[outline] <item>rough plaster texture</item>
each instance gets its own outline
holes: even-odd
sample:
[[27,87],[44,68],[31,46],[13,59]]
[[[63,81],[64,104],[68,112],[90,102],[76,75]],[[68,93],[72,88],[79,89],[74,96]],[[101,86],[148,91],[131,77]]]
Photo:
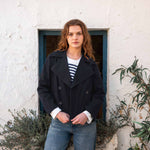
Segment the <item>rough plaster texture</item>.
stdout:
[[[107,110],[110,106],[114,107],[117,102],[116,95],[122,97],[133,89],[128,83],[129,82],[125,80],[123,85],[120,85],[118,76],[112,76],[112,74],[116,68],[118,68],[121,64],[128,65],[132,63],[136,55],[140,60],[140,62],[146,67],[150,68],[150,58],[149,60],[150,52],[150,21],[149,17],[150,11],[150,0],[81,0],[72,1],[74,0],[33,0],[28,1],[26,0],[6,0],[4,1],[0,0],[0,74],[0,124],[4,123],[10,118],[10,114],[8,113],[8,109],[15,109],[19,110],[23,108],[38,110],[38,96],[36,90],[38,82],[38,30],[41,29],[51,30],[56,29],[62,29],[65,22],[73,18],[78,18],[84,21],[88,28],[97,29],[106,29],[108,32],[108,68],[107,79],[108,77],[107,86]],[[120,145],[124,144],[124,137],[126,132],[120,133]],[[120,146],[120,150],[125,150],[127,147]]]
[[136,138],[131,138],[130,135],[130,133],[134,130],[130,127],[126,127],[128,126],[124,127],[118,130],[117,132],[118,138],[119,136],[118,141],[118,149],[121,150],[128,150],[130,144],[133,145],[136,143],[140,143],[138,139]]
[[32,8],[32,1],[26,3],[26,1],[17,1],[7,0],[5,1],[0,1],[0,41],[0,123],[2,124],[6,122],[10,118],[10,114],[8,113],[8,109],[15,110],[13,109],[19,110],[23,108],[32,109],[38,110],[38,99],[36,91],[38,79],[38,45],[37,40],[38,36],[37,34],[37,30],[34,26],[36,23],[37,11],[36,2]]

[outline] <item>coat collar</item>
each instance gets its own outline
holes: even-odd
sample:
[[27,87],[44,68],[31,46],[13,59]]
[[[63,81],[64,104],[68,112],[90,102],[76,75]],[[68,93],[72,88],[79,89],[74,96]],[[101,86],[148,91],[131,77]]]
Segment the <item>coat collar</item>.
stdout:
[[86,80],[92,75],[94,74],[94,72],[91,66],[93,61],[90,61],[92,60],[85,58],[83,55],[82,58],[80,60],[75,76],[73,83],[71,83],[71,81],[69,80],[71,80],[69,72],[68,64],[67,60],[66,51],[61,51],[63,52],[56,52],[51,55],[56,57],[57,61],[53,66],[51,70],[68,86],[71,88],[72,88],[77,85],[81,82],[85,81]]

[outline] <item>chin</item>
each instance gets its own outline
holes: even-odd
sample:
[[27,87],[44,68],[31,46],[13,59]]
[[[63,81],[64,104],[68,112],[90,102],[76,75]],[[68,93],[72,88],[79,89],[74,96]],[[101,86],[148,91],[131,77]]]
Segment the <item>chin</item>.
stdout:
[[81,46],[80,46],[79,46],[76,45],[71,47],[75,48],[81,48]]

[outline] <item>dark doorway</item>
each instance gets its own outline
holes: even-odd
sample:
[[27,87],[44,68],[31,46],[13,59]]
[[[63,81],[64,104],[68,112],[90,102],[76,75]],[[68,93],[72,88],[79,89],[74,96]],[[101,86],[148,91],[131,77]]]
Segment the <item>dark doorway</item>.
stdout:
[[[89,31],[89,32],[91,36],[92,44],[94,51],[95,59],[101,73],[101,75],[103,79],[103,82],[105,93],[107,89],[107,31]],[[60,31],[39,31],[39,74],[40,74],[44,63],[47,56],[56,49],[57,49],[57,45],[60,39]],[[98,118],[102,118],[102,115],[105,120],[106,116],[106,98],[105,101],[103,105],[100,109],[99,113]],[[43,111],[43,108],[40,102],[40,111]]]
[[46,57],[55,50],[57,49],[57,45],[60,39],[60,36],[56,35],[51,35],[53,36],[45,36],[46,40]]

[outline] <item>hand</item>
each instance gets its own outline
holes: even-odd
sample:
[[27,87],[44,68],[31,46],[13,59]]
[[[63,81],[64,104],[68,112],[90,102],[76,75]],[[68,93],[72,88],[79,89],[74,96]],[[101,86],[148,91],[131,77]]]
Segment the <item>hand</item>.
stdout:
[[79,124],[83,125],[87,122],[88,118],[87,117],[84,113],[81,113],[75,117],[71,120],[72,122],[72,124]]
[[61,112],[61,111],[56,115],[56,119],[57,118],[63,123],[65,123],[69,122],[70,117],[69,114],[68,114],[64,112]]

